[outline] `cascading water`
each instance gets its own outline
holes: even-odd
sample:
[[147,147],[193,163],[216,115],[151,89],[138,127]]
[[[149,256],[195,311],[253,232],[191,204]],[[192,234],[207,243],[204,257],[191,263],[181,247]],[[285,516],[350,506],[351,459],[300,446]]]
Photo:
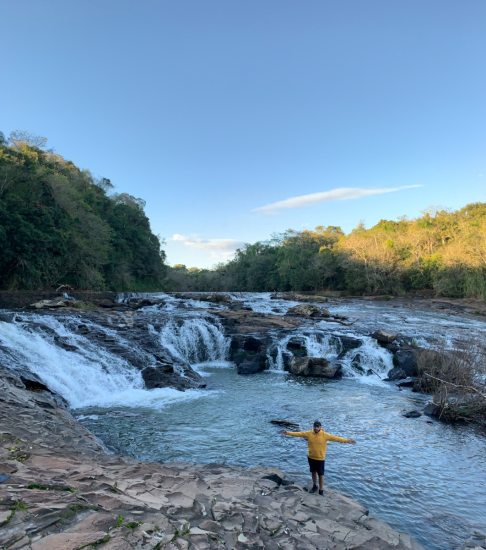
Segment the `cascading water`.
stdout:
[[345,375],[352,377],[361,377],[373,374],[382,379],[387,377],[387,373],[393,368],[393,361],[392,356],[389,351],[379,345],[372,337],[362,336],[359,338],[362,343],[358,348],[350,350],[342,357],[341,362]]
[[385,349],[379,346],[375,340],[369,337],[355,334],[353,338],[360,342],[359,346],[344,353],[344,348],[341,338],[337,335],[327,333],[320,331],[295,331],[278,340],[268,354],[267,358],[270,370],[277,371],[285,371],[285,364],[292,358],[291,341],[297,342],[301,349],[305,349],[305,354],[310,357],[323,357],[330,361],[339,360],[345,376],[358,378],[373,374],[383,379],[393,366],[391,354]]
[[[84,336],[73,332],[68,326],[77,319],[67,319],[62,322],[52,316],[40,316],[32,315],[26,320],[16,323],[0,322],[0,362],[14,369],[25,369],[35,374],[53,391],[64,397],[72,408],[124,406],[133,407],[152,407],[159,408],[176,399],[187,399],[203,394],[197,390],[181,392],[171,388],[145,390],[141,372],[125,360]],[[105,327],[97,327],[106,331]]]
[[228,353],[230,341],[224,335],[221,326],[216,323],[212,323],[203,318],[195,318],[193,319],[186,319],[179,323],[171,321],[164,326],[160,332],[160,342],[163,348],[168,351],[175,360],[187,364],[197,364],[210,361],[224,361]]

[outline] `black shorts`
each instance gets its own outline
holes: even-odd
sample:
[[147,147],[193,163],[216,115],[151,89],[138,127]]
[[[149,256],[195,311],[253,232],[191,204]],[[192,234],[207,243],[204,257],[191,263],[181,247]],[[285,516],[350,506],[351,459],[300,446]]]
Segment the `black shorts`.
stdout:
[[308,456],[308,460],[310,472],[315,472],[319,475],[322,476],[324,475],[325,465],[325,460],[316,460],[309,457]]

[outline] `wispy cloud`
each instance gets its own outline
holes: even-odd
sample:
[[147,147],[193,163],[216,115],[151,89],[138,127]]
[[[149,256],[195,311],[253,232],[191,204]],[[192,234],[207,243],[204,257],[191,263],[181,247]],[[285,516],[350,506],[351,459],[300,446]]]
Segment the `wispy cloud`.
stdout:
[[219,260],[225,260],[230,258],[238,248],[242,247],[244,242],[231,239],[205,239],[195,236],[188,236],[180,234],[174,234],[171,238],[172,241],[181,243],[186,246],[193,248],[207,251],[212,258]]
[[279,210],[303,207],[316,203],[340,200],[346,200],[357,199],[369,196],[395,192],[407,189],[422,187],[422,185],[405,185],[407,186],[378,188],[337,188],[326,191],[292,197],[281,201],[276,202],[253,209],[253,212],[267,213],[267,214],[279,212]]

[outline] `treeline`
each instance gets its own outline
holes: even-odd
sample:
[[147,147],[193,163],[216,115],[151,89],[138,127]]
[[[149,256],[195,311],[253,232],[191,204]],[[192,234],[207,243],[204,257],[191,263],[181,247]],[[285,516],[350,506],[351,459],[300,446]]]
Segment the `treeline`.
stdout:
[[161,288],[166,275],[165,256],[158,239],[151,231],[148,220],[143,211],[144,202],[127,194],[109,194],[113,187],[109,179],[95,179],[88,171],[80,169],[54,152],[45,150],[45,139],[15,131],[8,139],[0,132],[0,289],[47,289],[66,284],[78,289],[145,290]]
[[307,291],[336,290],[354,294],[384,294],[397,295],[427,291],[435,296],[486,298],[486,203],[470,204],[455,212],[441,211],[412,220],[388,221],[383,220],[370,229],[359,226],[346,236],[339,227],[318,227],[313,231],[288,231],[268,241],[247,245],[236,252],[235,259],[212,270],[187,269],[184,265],[170,269],[169,279],[172,288],[181,290],[266,291]]

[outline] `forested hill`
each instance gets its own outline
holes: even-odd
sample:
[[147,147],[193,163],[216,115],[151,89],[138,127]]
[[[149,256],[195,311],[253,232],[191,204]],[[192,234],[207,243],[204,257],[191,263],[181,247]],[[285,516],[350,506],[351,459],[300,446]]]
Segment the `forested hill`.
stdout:
[[429,295],[486,299],[486,203],[474,203],[455,212],[439,211],[413,220],[387,221],[383,220],[369,230],[360,225],[346,236],[339,227],[318,227],[313,231],[298,232],[290,230],[268,241],[247,245],[237,252],[234,260],[211,271],[178,266],[170,271],[171,288],[184,290],[301,291],[338,290],[353,294],[390,294],[395,295],[427,291]]
[[88,171],[80,169],[57,154],[45,150],[42,143],[20,133],[12,134],[8,142],[0,132],[0,289],[49,289],[65,283],[79,289],[143,290],[161,288],[166,273],[165,258],[158,239],[151,231],[148,220],[143,211],[144,202],[127,194],[107,194],[113,189],[109,179],[96,180]]

